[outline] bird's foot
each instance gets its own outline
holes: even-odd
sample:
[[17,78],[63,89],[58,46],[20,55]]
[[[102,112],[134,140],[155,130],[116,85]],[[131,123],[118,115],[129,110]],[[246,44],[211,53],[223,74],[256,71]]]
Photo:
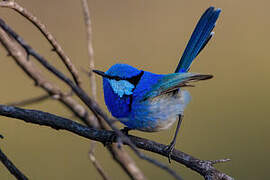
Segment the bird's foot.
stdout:
[[[121,144],[120,146],[121,142],[121,141],[116,133],[112,134],[109,138],[109,140],[103,143],[105,147],[106,146],[107,146],[111,145],[114,141],[117,141],[119,145],[120,148]],[[126,127],[122,128],[124,129],[120,129],[120,130],[123,134],[127,136],[129,131],[130,130],[132,130],[130,128]]]
[[125,127],[119,131],[121,131],[121,132],[127,136],[128,136],[128,133],[131,129],[127,127]]
[[113,134],[109,137],[107,141],[103,142],[103,145],[106,147],[111,146],[113,142],[114,142],[117,137],[117,136],[115,133]]
[[171,156],[173,151],[175,147],[175,143],[171,143],[171,144],[166,146],[164,149],[164,150],[167,154],[168,160],[170,164],[171,162]]

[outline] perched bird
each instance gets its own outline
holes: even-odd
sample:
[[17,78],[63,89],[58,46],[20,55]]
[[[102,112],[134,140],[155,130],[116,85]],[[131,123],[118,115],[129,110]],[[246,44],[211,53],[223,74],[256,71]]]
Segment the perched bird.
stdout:
[[105,72],[97,70],[92,71],[103,77],[103,87],[105,102],[112,115],[118,119],[125,125],[124,131],[132,130],[132,129],[150,132],[154,132],[167,129],[178,119],[177,129],[175,134],[173,140],[167,148],[169,160],[171,153],[174,148],[183,113],[186,106],[190,100],[190,96],[188,91],[180,89],[181,87],[193,86],[188,83],[192,82],[209,79],[213,77],[212,75],[207,75],[195,73],[189,73],[190,66],[193,61],[209,41],[214,34],[212,31],[220,14],[221,10],[210,6],[201,17],[186,47],[178,65],[174,73],[168,74],[156,74],[138,69],[126,64],[116,64],[112,66]]

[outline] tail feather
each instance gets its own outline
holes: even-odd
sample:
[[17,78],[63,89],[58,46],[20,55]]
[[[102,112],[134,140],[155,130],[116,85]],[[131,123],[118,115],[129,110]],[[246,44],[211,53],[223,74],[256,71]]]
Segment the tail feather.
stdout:
[[194,59],[201,51],[206,45],[209,41],[213,35],[212,31],[218,18],[221,11],[220,9],[216,9],[216,11],[214,7],[209,7],[204,13],[201,17],[194,30],[189,41],[185,50],[175,71],[176,72],[187,72],[189,69],[191,64]]
[[202,46],[197,54],[195,58],[199,55],[199,54],[204,48],[213,36],[215,33],[213,32],[211,32],[209,37],[208,38]]

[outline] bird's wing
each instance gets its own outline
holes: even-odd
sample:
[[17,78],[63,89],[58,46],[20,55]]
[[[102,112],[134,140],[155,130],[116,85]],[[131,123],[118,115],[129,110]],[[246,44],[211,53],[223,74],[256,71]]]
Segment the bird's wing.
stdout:
[[142,99],[143,101],[148,99],[152,99],[158,96],[165,94],[170,93],[180,88],[180,87],[193,86],[188,83],[193,82],[194,82],[202,80],[206,80],[211,78],[213,77],[212,75],[208,75],[192,73],[172,73],[174,74],[169,74],[164,76],[159,82],[153,85],[151,89],[147,92],[145,94]]

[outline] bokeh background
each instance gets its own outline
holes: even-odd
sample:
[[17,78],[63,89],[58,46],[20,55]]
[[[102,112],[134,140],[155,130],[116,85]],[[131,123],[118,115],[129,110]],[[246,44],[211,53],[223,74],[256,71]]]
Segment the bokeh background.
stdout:
[[[93,33],[96,69],[106,70],[116,62],[126,63],[147,71],[152,71],[158,73],[168,73],[174,70],[192,32],[203,11],[211,5],[221,8],[222,12],[215,29],[215,36],[193,64],[191,72],[209,73],[214,75],[214,79],[198,83],[196,87],[190,89],[192,100],[185,112],[185,116],[178,139],[176,147],[187,153],[202,159],[209,159],[232,158],[231,162],[217,165],[218,169],[238,179],[269,179],[269,164],[270,158],[269,134],[270,122],[269,108],[270,70],[269,38],[270,26],[270,1],[264,0],[253,1],[249,0],[227,0],[219,1],[203,0],[199,1],[191,0],[171,0],[167,1],[159,0],[104,0],[100,1],[89,0],[93,26]],[[36,126],[12,119],[1,117],[0,124],[0,133],[6,137],[0,143],[1,148],[30,179],[64,179],[68,180],[77,179],[101,179],[88,159],[89,141],[85,139],[63,131],[58,132],[49,128]],[[27,0],[29,1],[18,1],[44,22],[80,70],[84,81],[84,87],[89,90],[89,80],[82,70],[88,67],[85,32],[80,1]],[[3,104],[41,95],[43,91],[35,87],[33,83],[17,66],[12,59],[6,56],[6,52],[1,46],[0,51],[0,76],[1,84],[0,103]],[[61,62],[54,53],[50,51],[51,47],[36,29],[26,20],[12,10],[0,8],[0,16],[53,64],[68,74]],[[112,179],[124,179],[128,178],[112,159],[103,146],[99,145],[96,152],[99,161]],[[72,114],[54,99],[26,107],[37,109],[57,114],[65,117],[72,118]],[[172,178],[167,173],[152,165],[139,159],[132,154],[145,174],[150,179],[168,179]],[[165,144],[170,142],[174,132],[175,126],[171,130],[152,134],[139,132],[132,132],[131,134],[148,138]],[[170,166],[186,179],[203,179],[198,174],[177,163],[173,162]],[[0,180],[14,179],[0,163]],[[105,108],[100,78],[98,78],[98,101]],[[167,159],[147,152],[147,154],[168,164]],[[50,76],[51,80],[58,81],[54,77]]]

